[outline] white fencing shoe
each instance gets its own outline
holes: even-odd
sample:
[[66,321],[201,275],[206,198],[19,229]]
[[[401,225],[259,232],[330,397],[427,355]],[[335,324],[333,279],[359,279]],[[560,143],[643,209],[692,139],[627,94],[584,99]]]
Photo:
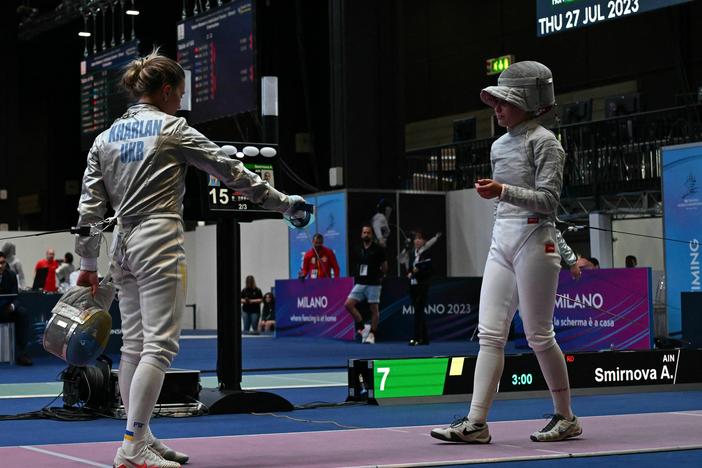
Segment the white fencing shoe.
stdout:
[[463,417],[454,421],[448,428],[436,428],[431,431],[430,436],[444,441],[453,442],[484,444],[490,443],[491,439],[487,424],[476,424],[471,422],[467,417]]
[[535,442],[549,442],[558,441],[579,436],[582,434],[582,428],[577,417],[573,416],[572,420],[568,420],[563,416],[558,414],[554,414],[549,422],[544,428],[537,432],[531,434],[530,439]]
[[148,446],[144,446],[136,455],[132,456],[126,454],[122,447],[119,448],[115,457],[113,468],[181,468],[181,465],[177,462],[166,460]]
[[160,440],[150,434],[146,438],[146,442],[148,446],[149,446],[163,458],[167,460],[183,464],[187,463],[189,459],[189,456],[183,453],[176,451],[172,449],[166,445]]

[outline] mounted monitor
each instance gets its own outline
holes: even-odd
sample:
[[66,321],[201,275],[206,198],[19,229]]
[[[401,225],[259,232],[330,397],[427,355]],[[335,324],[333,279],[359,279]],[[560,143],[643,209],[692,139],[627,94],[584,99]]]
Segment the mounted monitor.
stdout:
[[[234,218],[238,221],[245,222],[260,219],[279,219],[283,216],[278,212],[267,210],[249,200],[242,194],[225,186],[220,180],[204,172],[197,170],[189,172],[189,176],[186,182],[186,196],[184,202],[185,218],[191,220],[204,220],[213,221],[229,218]],[[241,160],[247,169],[257,174],[271,185],[275,187],[280,178],[278,162],[278,145],[263,143],[215,141],[220,147],[230,146],[236,148],[236,153],[229,156]]]
[[81,141],[83,150],[89,148],[96,136],[111,125],[114,120],[123,114],[131,103],[131,98],[128,93],[121,85],[121,80],[125,66],[134,59],[138,57],[138,41],[134,40],[117,47],[112,48],[88,58],[81,62],[81,89],[80,93],[81,125]]
[[218,8],[210,10],[178,23],[177,28],[177,60],[183,68],[190,72],[191,113],[188,119],[190,123],[201,123],[244,112],[251,111],[257,108],[255,77],[255,56],[253,27],[254,21],[253,5],[251,0],[233,0]]
[[637,93],[629,93],[629,94],[610,96],[605,99],[605,116],[608,118],[632,114],[640,112],[640,95]]
[[689,2],[692,0],[536,0],[536,27],[537,37],[544,37],[552,34],[632,16],[662,8]]
[[559,107],[560,120],[563,125],[592,121],[592,99],[587,100],[584,100],[565,104]]
[[476,117],[468,117],[463,119],[453,120],[453,143],[472,140],[476,138]]

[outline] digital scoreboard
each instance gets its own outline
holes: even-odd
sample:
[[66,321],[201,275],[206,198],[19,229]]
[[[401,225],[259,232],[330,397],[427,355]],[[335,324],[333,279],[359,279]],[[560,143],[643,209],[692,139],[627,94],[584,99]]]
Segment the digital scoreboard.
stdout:
[[81,121],[81,136],[83,150],[89,147],[96,136],[111,125],[113,121],[124,113],[131,102],[131,98],[128,93],[121,85],[121,79],[126,65],[138,56],[138,41],[134,40],[124,44],[88,58],[81,62],[80,71],[81,80],[80,97]]
[[[406,398],[430,397],[437,398],[472,394],[476,356],[464,357],[441,357],[410,359],[370,360],[353,360],[349,362],[349,400],[366,400],[377,403]],[[641,386],[673,386],[685,384],[697,384],[702,386],[702,349],[676,349],[670,350],[585,352],[565,354],[571,389],[602,389]],[[538,391],[547,391],[548,389],[534,354],[505,355],[505,365],[497,393],[510,393]]]
[[692,0],[537,0],[536,6],[537,14],[536,20],[537,36],[541,37],[577,28],[642,13],[691,1]]
[[191,114],[188,120],[193,124],[217,119],[222,117],[256,109],[255,58],[253,20],[253,6],[251,0],[233,0],[218,8],[210,10],[177,24],[177,60],[183,68],[190,71]]
[[[233,217],[240,221],[251,221],[257,219],[279,219],[283,216],[278,212],[267,210],[249,200],[241,193],[224,185],[218,178],[201,171],[197,171],[199,180],[198,195],[200,203],[200,214],[197,219],[215,220],[229,217]],[[275,188],[278,168],[278,149],[277,145],[259,143],[218,141],[214,142],[221,147],[227,146],[233,151],[232,158],[240,159],[248,170],[257,174]]]

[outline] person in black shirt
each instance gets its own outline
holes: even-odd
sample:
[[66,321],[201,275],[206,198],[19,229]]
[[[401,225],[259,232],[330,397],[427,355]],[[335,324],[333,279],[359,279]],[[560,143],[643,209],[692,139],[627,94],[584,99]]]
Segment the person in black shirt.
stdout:
[[18,292],[18,282],[16,274],[10,270],[4,253],[0,251],[0,322],[14,322],[16,327],[15,356],[15,360],[17,364],[27,366],[32,365],[32,359],[24,352],[29,343],[31,322],[28,312],[24,308],[20,307],[16,301]]
[[[363,343],[374,344],[379,320],[379,307],[382,278],[388,270],[388,265],[384,249],[374,242],[373,227],[367,224],[362,227],[361,235],[362,245],[358,252],[357,263],[354,277],[355,284],[345,304],[345,308],[353,317],[356,324],[357,333],[361,334]],[[362,317],[356,306],[362,300],[367,300],[371,313],[371,327],[366,335],[365,328]]]
[[258,323],[260,315],[260,308],[263,298],[262,291],[257,287],[253,275],[246,276],[245,284],[246,286],[241,292],[242,313],[244,325],[244,333],[248,333],[251,329],[254,334],[258,334]]
[[272,293],[268,292],[263,296],[261,319],[259,323],[258,330],[259,332],[266,331],[272,331],[275,327],[275,299]]
[[414,337],[410,340],[409,344],[413,346],[429,344],[429,339],[426,322],[425,312],[431,275],[432,275],[432,263],[428,248],[426,237],[423,231],[417,230],[414,235],[413,246],[408,253],[409,254],[408,269],[407,277],[410,282],[409,288],[411,300],[414,312]]

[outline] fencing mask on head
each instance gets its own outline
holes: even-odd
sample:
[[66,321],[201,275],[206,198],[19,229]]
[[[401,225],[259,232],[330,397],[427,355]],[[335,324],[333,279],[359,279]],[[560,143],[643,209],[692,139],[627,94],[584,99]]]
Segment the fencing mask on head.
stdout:
[[493,108],[500,100],[508,102],[523,110],[539,115],[547,111],[555,105],[555,99],[552,74],[549,68],[539,62],[531,61],[523,61],[512,64],[500,74],[497,86],[491,86],[482,90],[480,94],[481,101]]

